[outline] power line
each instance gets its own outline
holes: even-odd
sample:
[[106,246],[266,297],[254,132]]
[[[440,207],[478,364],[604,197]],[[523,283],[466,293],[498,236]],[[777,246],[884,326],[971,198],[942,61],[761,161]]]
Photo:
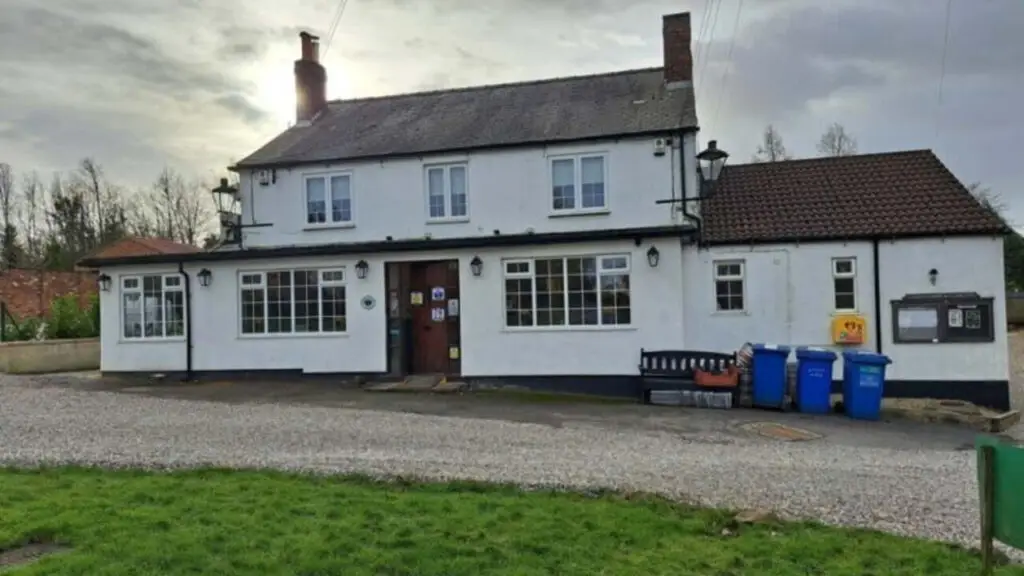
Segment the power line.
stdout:
[[708,23],[710,20],[710,13],[714,0],[705,0],[704,10],[702,12],[702,18],[698,34],[694,58],[694,63],[699,65],[702,47],[702,41],[705,34]]
[[937,96],[936,117],[936,148],[938,145],[938,138],[940,130],[941,116],[941,110],[943,101],[944,79],[946,71],[947,60],[950,32],[951,16],[952,0],[947,0],[945,15],[945,25],[943,46]]
[[712,126],[717,127],[717,121],[722,103],[728,94],[727,87],[731,71],[731,66],[733,51],[740,24],[744,0],[739,0],[735,17],[734,22],[733,32],[727,53],[725,69],[723,70],[722,79],[720,82],[720,93],[716,103]]
[[[716,4],[714,13],[713,15],[707,42],[707,50],[704,56],[703,62],[701,65],[701,70],[698,76],[703,79],[711,53],[713,47],[714,35],[722,2],[719,0]],[[704,94],[704,87],[707,83],[702,80],[698,90],[699,94]],[[700,102],[700,97],[698,97],[696,101]]]
[[321,59],[325,59],[332,41],[337,29],[346,6],[347,6],[348,0],[339,0],[339,3],[332,20],[323,44]]

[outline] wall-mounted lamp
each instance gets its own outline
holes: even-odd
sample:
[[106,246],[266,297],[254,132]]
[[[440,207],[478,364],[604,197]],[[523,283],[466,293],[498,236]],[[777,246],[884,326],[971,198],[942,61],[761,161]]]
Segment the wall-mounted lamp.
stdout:
[[646,254],[649,266],[653,267],[657,267],[660,259],[660,253],[656,247],[652,245],[649,249]]
[[110,290],[111,286],[112,280],[110,276],[104,273],[99,275],[97,279],[100,290],[106,292]]
[[479,277],[482,273],[483,263],[479,256],[474,256],[470,263],[470,266],[472,273],[475,277]]
[[359,279],[365,279],[368,274],[369,267],[368,263],[364,260],[360,260],[355,266],[356,274]]
[[208,269],[204,268],[199,272],[197,276],[199,283],[202,287],[208,287],[212,282],[212,272]]
[[936,285],[939,273],[937,269],[933,268],[928,273],[929,280],[932,286]]

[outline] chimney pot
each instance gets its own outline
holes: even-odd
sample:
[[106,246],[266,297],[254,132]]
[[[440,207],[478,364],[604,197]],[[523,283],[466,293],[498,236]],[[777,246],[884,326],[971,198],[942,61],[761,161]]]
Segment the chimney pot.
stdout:
[[663,20],[664,77],[666,84],[670,85],[686,82],[692,82],[693,78],[692,63],[690,15],[688,12],[664,15]]

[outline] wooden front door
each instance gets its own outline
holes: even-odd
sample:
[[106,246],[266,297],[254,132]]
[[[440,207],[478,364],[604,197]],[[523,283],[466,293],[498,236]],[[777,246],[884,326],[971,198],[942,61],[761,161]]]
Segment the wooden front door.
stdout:
[[458,373],[458,353],[453,354],[452,349],[458,350],[458,297],[458,260],[450,261],[422,262],[410,263],[409,296],[411,306],[412,356],[411,369],[413,373],[434,373],[453,374]]

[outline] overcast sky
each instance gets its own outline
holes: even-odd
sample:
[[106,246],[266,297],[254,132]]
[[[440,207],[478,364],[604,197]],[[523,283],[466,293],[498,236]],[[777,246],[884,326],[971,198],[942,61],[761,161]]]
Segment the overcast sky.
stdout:
[[[1003,197],[1017,225],[1024,223],[1024,159],[1020,135],[1024,130],[1024,3],[1019,0],[953,0],[944,78],[940,95],[946,0],[492,0],[350,0],[326,56],[331,99],[609,71],[661,65],[661,14],[692,11],[696,79],[702,142],[715,137],[736,163],[750,159],[765,124],[775,124],[792,154],[811,157],[820,133],[832,122],[840,122],[858,138],[861,152],[932,147],[963,182],[982,182]],[[12,164],[17,172],[69,170],[85,155],[96,158],[114,181],[133,187],[148,185],[165,164],[209,179],[283,129],[294,115],[293,61],[298,55],[298,30],[324,33],[337,6],[336,0],[293,0],[290,6],[275,0],[0,0],[0,161]],[[710,4],[708,23],[702,36],[701,27]]]

